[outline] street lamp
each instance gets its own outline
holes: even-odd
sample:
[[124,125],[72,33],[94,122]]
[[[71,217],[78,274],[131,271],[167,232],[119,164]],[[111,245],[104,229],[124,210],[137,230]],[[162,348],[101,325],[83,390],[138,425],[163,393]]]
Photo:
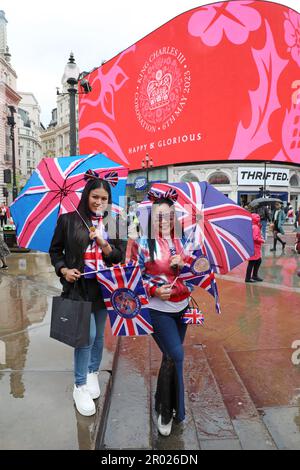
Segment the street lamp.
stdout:
[[7,118],[7,123],[10,128],[10,139],[12,142],[12,163],[13,177],[13,181],[12,194],[13,200],[15,200],[17,196],[16,174],[16,169],[15,148],[15,136],[14,129],[16,125],[16,123],[14,117],[14,113],[16,113],[16,110],[14,106],[10,105],[8,108],[10,112],[10,114]]
[[70,151],[70,155],[76,155],[77,153],[76,125],[76,96],[77,90],[76,86],[78,83],[78,77],[80,72],[78,67],[75,61],[73,53],[71,51],[70,55],[69,60],[65,67],[64,74],[64,80],[69,86],[68,90],[69,96],[69,117],[70,131],[69,135]]
[[148,153],[146,153],[145,159],[142,159],[141,163],[142,169],[145,169],[146,171],[146,175],[147,185],[146,189],[148,189],[149,179],[148,175],[149,173],[149,169],[153,168],[153,161],[151,157],[150,157]]
[[[69,120],[70,130],[69,137],[70,151],[70,155],[77,155],[76,118],[76,94],[88,94],[92,89],[88,81],[83,78],[80,81],[80,76],[82,76],[76,63],[74,57],[74,55],[71,51],[70,55],[69,60],[65,67],[64,72],[62,83],[66,83],[70,86],[67,90],[68,93],[60,93],[57,88],[57,95],[64,95],[69,94]],[[78,93],[77,86],[79,81],[84,92]]]

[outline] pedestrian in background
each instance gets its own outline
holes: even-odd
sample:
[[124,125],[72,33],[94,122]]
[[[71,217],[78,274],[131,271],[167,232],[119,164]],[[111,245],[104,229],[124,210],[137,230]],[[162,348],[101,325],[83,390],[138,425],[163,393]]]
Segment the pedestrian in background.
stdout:
[[3,225],[5,225],[6,210],[4,205],[2,204],[0,207],[0,225],[3,230]]
[[[75,348],[74,353],[74,373],[75,383],[73,391],[73,398],[78,412],[86,417],[95,414],[96,410],[93,400],[100,396],[100,391],[98,377],[98,371],[101,363],[104,343],[104,330],[107,316],[107,312],[103,298],[100,285],[96,278],[96,274],[88,274],[90,260],[96,260],[100,258],[105,266],[110,266],[123,262],[125,255],[124,242],[118,237],[118,232],[113,240],[109,238],[108,228],[113,224],[111,213],[112,197],[109,182],[102,179],[90,169],[85,176],[88,180],[83,192],[77,211],[61,215],[58,221],[49,251],[52,264],[63,285],[62,297],[73,298],[75,281],[78,300],[92,301],[92,309],[90,325],[90,343],[87,347]],[[87,275],[86,279],[82,276],[83,272]]]
[[267,226],[268,222],[271,222],[271,215],[268,206],[261,206],[257,208],[257,213],[260,217],[261,225],[261,229],[262,237],[263,237],[265,241],[267,237],[266,232],[267,234]]
[[285,222],[286,216],[285,218],[285,213],[282,208],[282,204],[280,202],[276,202],[275,204],[275,208],[272,214],[272,219],[273,241],[273,248],[269,251],[276,251],[277,244],[278,240],[282,245],[282,249],[283,251],[286,245],[286,242],[281,239],[278,234],[280,233],[280,234],[284,235],[285,233],[283,227]]
[[3,237],[0,234],[0,258],[2,265],[0,268],[1,269],[8,269],[8,266],[6,262],[6,257],[10,255],[10,251],[7,245],[4,241]]
[[252,214],[252,226],[254,246],[254,255],[249,259],[246,274],[245,283],[260,282],[264,280],[258,276],[258,272],[262,261],[262,246],[265,241],[262,237],[261,232],[261,227],[260,218],[259,214]]

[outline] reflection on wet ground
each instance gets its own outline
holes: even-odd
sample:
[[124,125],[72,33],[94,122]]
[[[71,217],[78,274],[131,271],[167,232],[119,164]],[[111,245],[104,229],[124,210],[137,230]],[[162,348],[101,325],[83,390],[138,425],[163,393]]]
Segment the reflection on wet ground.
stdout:
[[[184,424],[175,427],[171,438],[163,438],[157,434],[153,405],[157,373],[160,362],[160,353],[151,338],[123,338],[114,381],[113,399],[108,418],[108,425],[103,444],[108,448],[116,448],[195,449],[283,448],[300,449],[300,366],[292,363],[293,343],[300,338],[300,279],[295,275],[300,266],[299,257],[292,252],[291,244],[285,254],[272,254],[265,246],[265,255],[260,273],[266,282],[250,285],[243,283],[246,263],[218,281],[222,311],[222,316],[215,315],[213,299],[205,291],[199,290],[194,294],[206,316],[205,327],[189,327],[185,347],[185,373],[187,418]],[[0,448],[93,448],[99,416],[85,419],[76,413],[72,401],[72,349],[49,338],[51,297],[60,293],[60,284],[49,264],[48,256],[31,252],[27,254],[14,254],[9,259],[9,270],[0,274]],[[106,346],[102,367],[102,371],[111,371],[116,342],[107,323],[106,334]],[[64,422],[64,436],[56,433],[59,422]],[[109,372],[102,372],[102,382],[109,381]],[[44,415],[50,416],[45,424]],[[104,406],[104,396],[100,408]]]
[[[99,417],[104,405],[104,397],[98,400],[97,415],[87,420],[78,414],[73,405],[72,395],[73,383],[73,349],[48,337],[49,333],[52,297],[60,294],[60,283],[49,263],[49,256],[32,252],[24,254],[14,254],[9,257],[9,270],[0,275],[0,412],[1,419],[0,432],[0,449],[85,449],[94,448],[98,429]],[[102,365],[101,382],[105,388],[109,380],[112,366],[116,341],[111,335],[108,323],[105,331],[107,339]]]

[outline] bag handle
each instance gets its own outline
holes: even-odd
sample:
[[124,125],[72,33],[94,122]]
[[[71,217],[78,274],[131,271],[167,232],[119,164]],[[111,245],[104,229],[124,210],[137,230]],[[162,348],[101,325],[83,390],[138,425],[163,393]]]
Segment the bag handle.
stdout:
[[200,308],[197,302],[191,294],[190,299],[191,307],[194,308],[198,308],[196,309],[200,310]]
[[[70,296],[69,297],[71,300],[78,300],[78,298],[76,299],[76,292],[77,294],[77,298],[78,296],[80,297],[79,285],[79,281],[77,279],[73,284],[71,288]],[[83,299],[86,301],[88,301],[88,297],[87,292],[86,282],[84,277],[82,277],[81,276],[80,281],[82,287]]]

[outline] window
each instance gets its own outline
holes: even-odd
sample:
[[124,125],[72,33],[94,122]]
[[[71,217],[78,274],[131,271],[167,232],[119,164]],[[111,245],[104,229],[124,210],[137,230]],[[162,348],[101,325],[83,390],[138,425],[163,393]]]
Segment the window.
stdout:
[[31,153],[30,154],[30,150],[27,150],[26,153],[27,157],[30,157]]
[[216,172],[209,177],[208,182],[209,184],[216,185],[225,185],[230,184],[230,181],[227,175],[221,172]]
[[199,182],[199,179],[192,173],[187,173],[181,177],[181,182],[187,182],[185,183],[192,182]]
[[297,175],[293,175],[290,179],[290,186],[294,187],[298,187],[299,185],[299,181]]

